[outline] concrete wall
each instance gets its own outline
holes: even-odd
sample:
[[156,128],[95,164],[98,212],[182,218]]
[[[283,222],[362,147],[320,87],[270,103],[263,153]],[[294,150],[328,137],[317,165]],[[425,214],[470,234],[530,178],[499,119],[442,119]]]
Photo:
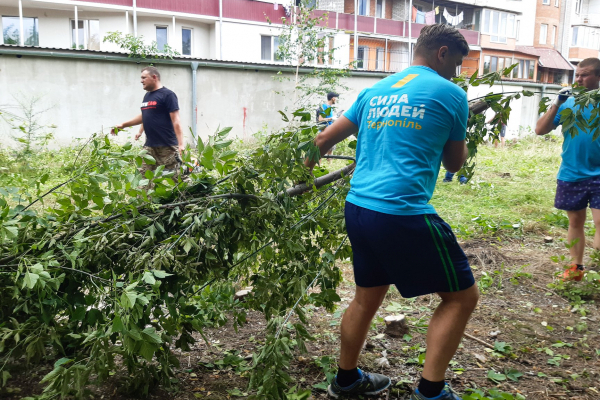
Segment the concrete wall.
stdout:
[[[139,113],[144,92],[139,81],[141,65],[131,62],[74,59],[41,57],[0,55],[0,106],[15,105],[14,96],[29,97],[34,95],[42,97],[45,108],[53,107],[43,114],[40,123],[57,125],[55,133],[56,143],[62,145],[72,143],[77,138],[86,138],[92,133],[103,129],[106,133],[110,127],[130,119]],[[226,68],[200,67],[197,72],[197,102],[198,131],[202,137],[212,134],[220,127],[233,126],[232,135],[246,139],[265,127],[270,130],[284,127],[277,110],[294,110],[293,82],[273,79],[276,73],[272,71],[264,71],[250,67],[244,70]],[[191,68],[187,65],[163,65],[157,63],[163,78],[163,84],[178,95],[184,132],[189,139],[189,127],[192,123],[192,87]],[[512,105],[513,115],[509,122],[509,137],[516,135],[520,126],[534,126],[537,119],[537,106],[539,99],[539,95],[534,98],[523,98]],[[382,78],[378,76],[359,76],[346,79],[343,83],[350,88],[346,91],[340,90],[339,110],[348,110],[362,89],[372,86]],[[500,92],[502,87],[473,87],[468,95],[471,99],[493,92]],[[133,127],[129,132],[121,135],[123,140],[131,139],[138,129]],[[0,136],[6,138],[8,131],[7,124],[0,123]],[[504,86],[507,91],[520,90],[522,87]],[[275,92],[287,93],[282,95]]]
[[[132,62],[127,62],[23,56],[0,55],[0,106],[12,105],[16,103],[14,96],[24,97],[41,96],[45,107],[52,106],[51,110],[42,114],[41,123],[57,125],[55,135],[57,143],[62,145],[70,143],[76,138],[87,137],[91,134],[129,120],[138,114],[144,94],[139,78],[142,66]],[[233,136],[248,137],[262,129],[265,124],[272,130],[283,126],[278,110],[293,110],[292,82],[275,80],[276,71],[260,71],[251,67],[245,70],[200,67],[197,72],[197,100],[198,132],[204,137],[215,132],[220,127],[233,126]],[[192,108],[191,69],[189,65],[157,65],[161,72],[163,84],[178,95],[182,123],[187,136],[192,123]],[[344,82],[351,90],[340,92],[339,109],[348,109],[361,90],[376,83],[382,77],[353,77]],[[0,135],[5,138],[9,130],[7,125],[0,121]],[[131,128],[130,133],[122,135],[132,138],[138,128]],[[286,96],[275,93],[286,92]]]

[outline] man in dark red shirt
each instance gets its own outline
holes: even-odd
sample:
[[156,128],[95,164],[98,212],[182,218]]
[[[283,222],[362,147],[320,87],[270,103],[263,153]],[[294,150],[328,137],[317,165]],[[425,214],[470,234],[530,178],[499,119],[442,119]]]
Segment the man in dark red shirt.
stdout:
[[153,170],[160,165],[165,165],[165,170],[174,171],[177,176],[182,163],[180,153],[185,149],[180,121],[178,99],[174,92],[163,86],[160,79],[160,73],[156,67],[145,67],[141,72],[141,82],[143,87],[147,92],[144,97],[140,114],[131,120],[118,125],[111,132],[116,135],[118,131],[125,128],[142,124],[140,130],[135,139],[139,139],[144,130],[146,134],[146,142],[144,146],[145,150],[156,160],[156,164],[151,165],[144,162],[140,171],[143,175],[146,170]]

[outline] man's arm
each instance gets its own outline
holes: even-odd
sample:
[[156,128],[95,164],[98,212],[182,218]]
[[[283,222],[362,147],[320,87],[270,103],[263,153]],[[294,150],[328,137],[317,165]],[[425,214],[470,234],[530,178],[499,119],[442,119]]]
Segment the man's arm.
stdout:
[[445,145],[443,151],[442,157],[442,161],[443,165],[448,172],[454,173],[458,172],[462,167],[468,155],[468,151],[465,140],[457,141],[452,140],[448,140]]
[[170,117],[173,124],[174,130],[178,141],[179,147],[179,151],[182,152],[185,148],[183,137],[183,135],[180,122],[180,115],[179,110],[177,110],[170,113]]
[[554,124],[554,120],[560,107],[553,103],[546,113],[537,121],[535,131],[536,135],[544,135],[555,129],[556,125]]
[[144,127],[143,123],[141,124],[140,125],[139,132],[136,134],[135,139],[135,140],[139,140],[139,139],[143,133],[144,131]]
[[123,129],[129,127],[137,125],[142,124],[142,115],[140,112],[140,114],[131,120],[115,126],[111,131],[112,134],[115,135],[119,132],[118,131]]
[[[334,145],[349,137],[349,136],[358,132],[358,126],[356,125],[344,116],[342,116],[320,133],[314,140],[314,144],[319,148],[321,157],[327,153]],[[316,163],[307,159],[304,164],[311,170]]]

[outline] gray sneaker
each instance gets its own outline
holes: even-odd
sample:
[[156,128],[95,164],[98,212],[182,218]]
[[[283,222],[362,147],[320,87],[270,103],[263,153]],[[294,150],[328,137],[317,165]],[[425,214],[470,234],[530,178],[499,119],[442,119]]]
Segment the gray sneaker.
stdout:
[[351,385],[347,387],[342,387],[337,384],[336,377],[328,387],[328,394],[334,398],[338,398],[342,396],[357,395],[365,395],[370,396],[379,394],[388,388],[391,384],[390,378],[381,374],[363,372],[359,368],[359,373],[361,374],[361,378]]
[[462,400],[452,389],[448,383],[446,383],[444,388],[438,396],[431,398],[424,397],[416,388],[411,395],[410,400],[434,400],[432,399],[439,400]]

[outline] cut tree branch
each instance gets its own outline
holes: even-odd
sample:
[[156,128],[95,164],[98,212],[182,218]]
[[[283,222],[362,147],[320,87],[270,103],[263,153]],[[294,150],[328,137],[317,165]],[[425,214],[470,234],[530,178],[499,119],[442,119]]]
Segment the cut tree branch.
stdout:
[[357,164],[353,163],[341,169],[315,179],[314,180],[312,186],[305,183],[298,184],[291,188],[286,190],[287,195],[292,196],[296,196],[310,190],[314,187],[319,188],[323,186],[338,180],[345,176],[349,175],[354,169]]

